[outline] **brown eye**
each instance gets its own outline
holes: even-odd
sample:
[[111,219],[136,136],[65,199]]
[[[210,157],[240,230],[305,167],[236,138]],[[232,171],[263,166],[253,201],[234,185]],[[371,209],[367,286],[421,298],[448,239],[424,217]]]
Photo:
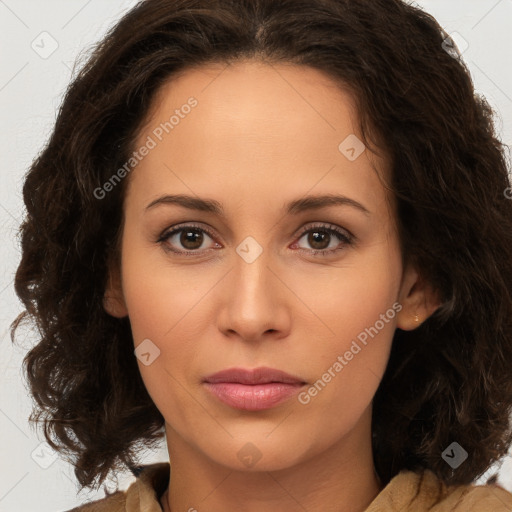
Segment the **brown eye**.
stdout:
[[179,241],[185,249],[190,250],[196,250],[200,248],[203,242],[203,236],[201,232],[196,229],[192,230],[187,228],[186,230],[182,230],[179,239]]
[[[353,243],[353,236],[337,227],[320,225],[309,229],[303,232],[299,240],[295,245],[300,249],[311,253],[314,255],[331,255],[336,252],[342,250]],[[305,239],[311,250],[309,250],[300,246],[300,240]]]
[[166,250],[169,250],[178,254],[191,255],[195,253],[199,254],[205,250],[203,246],[208,238],[213,241],[212,236],[203,228],[192,226],[181,226],[173,229],[161,235],[157,242],[163,244]]
[[316,230],[314,231],[310,231],[307,235],[307,240],[311,247],[316,250],[323,250],[328,248],[331,239],[331,235],[325,231]]

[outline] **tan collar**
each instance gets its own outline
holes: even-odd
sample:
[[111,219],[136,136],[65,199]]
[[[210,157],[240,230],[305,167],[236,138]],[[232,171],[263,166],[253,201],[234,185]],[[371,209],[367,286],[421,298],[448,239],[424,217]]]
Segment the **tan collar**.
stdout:
[[[512,494],[497,485],[488,485],[446,486],[429,469],[418,473],[403,470],[392,479],[371,503],[365,512],[483,512],[487,511],[498,512],[510,512],[512,508]],[[170,466],[168,462],[145,465],[136,480],[126,491],[116,493],[108,497],[69,512],[139,512],[161,512],[160,499],[168,486],[170,474]]]

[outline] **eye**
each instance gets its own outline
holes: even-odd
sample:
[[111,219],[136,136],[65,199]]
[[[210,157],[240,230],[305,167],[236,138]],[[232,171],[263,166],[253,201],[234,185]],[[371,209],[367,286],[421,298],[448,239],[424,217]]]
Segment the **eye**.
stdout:
[[[297,246],[304,237],[307,243],[314,249],[305,251],[314,255],[325,256],[331,255],[353,244],[354,236],[334,225],[319,224],[303,231],[300,240],[293,245],[293,247]],[[341,242],[342,246],[339,247]]]
[[[206,237],[212,239],[213,235],[209,231],[204,228],[192,225],[185,225],[187,226],[176,227],[169,231],[168,231],[161,235],[157,242],[162,244],[167,250],[184,255],[197,255],[201,249]],[[184,250],[171,248],[177,245],[181,245]],[[215,242],[218,246],[220,245]]]
[[[353,244],[354,238],[350,233],[334,225],[319,224],[304,230],[303,230],[298,241],[291,245],[291,249],[299,248],[302,252],[306,252],[315,256],[328,256],[338,252]],[[194,225],[187,225],[183,226],[177,226],[170,230],[163,233],[156,242],[164,246],[165,250],[181,255],[188,256],[197,256],[206,251],[212,249],[204,249],[205,236],[213,241],[213,234],[207,229]],[[299,242],[304,238],[312,248],[312,250],[302,248]],[[213,242],[216,248],[221,247],[217,242]]]

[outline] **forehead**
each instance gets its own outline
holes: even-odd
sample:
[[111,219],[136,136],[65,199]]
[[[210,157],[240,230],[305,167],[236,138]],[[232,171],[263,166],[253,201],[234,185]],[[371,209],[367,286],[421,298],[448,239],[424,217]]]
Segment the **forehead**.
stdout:
[[[373,168],[384,170],[385,162],[366,150],[356,160],[350,161],[339,147],[347,139],[353,146],[360,138],[358,117],[353,95],[320,71],[309,67],[286,64],[268,64],[255,61],[244,61],[234,64],[214,64],[188,69],[173,77],[164,84],[155,96],[139,134],[136,146],[140,147],[150,138],[155,142],[154,147],[137,166],[132,178],[146,196],[157,194],[155,186],[183,187],[184,183],[193,184],[196,192],[222,188],[227,182],[232,187],[249,188],[254,193],[266,193],[270,183],[286,182],[291,195],[301,195],[317,183],[324,188],[341,187],[371,201],[382,199],[382,191],[375,190],[380,184]],[[203,188],[206,179],[209,187]]]
[[183,124],[193,123],[193,117],[200,118],[200,122],[207,130],[209,121],[215,120],[218,130],[209,130],[209,135],[213,136],[222,129],[229,129],[240,136],[257,134],[262,138],[272,130],[272,137],[287,134],[287,140],[293,135],[302,139],[314,140],[310,133],[321,131],[318,135],[332,134],[338,131],[352,133],[356,130],[358,119],[353,97],[349,91],[320,71],[310,67],[290,64],[273,64],[250,60],[229,64],[210,64],[184,70],[167,81],[156,93],[146,117],[145,127],[156,126],[185,104],[188,98],[195,97],[199,107],[194,109],[195,113],[200,112],[200,116],[191,116],[192,121]]

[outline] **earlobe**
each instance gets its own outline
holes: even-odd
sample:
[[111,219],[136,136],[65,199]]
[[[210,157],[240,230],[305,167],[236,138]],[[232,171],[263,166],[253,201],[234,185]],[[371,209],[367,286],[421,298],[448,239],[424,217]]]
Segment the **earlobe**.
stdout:
[[116,277],[112,277],[112,272],[109,272],[109,276],[103,299],[103,307],[106,312],[112,316],[118,318],[122,318],[128,315],[128,313],[124,299],[122,289],[120,277],[118,272],[115,272]]
[[106,312],[112,316],[118,318],[122,318],[128,315],[125,305],[121,303],[118,299],[105,295],[103,299],[103,307]]
[[441,304],[437,293],[433,288],[417,271],[414,267],[408,266],[405,272],[399,298],[402,308],[397,315],[397,327],[403,330],[412,330],[418,327],[436,311]]

